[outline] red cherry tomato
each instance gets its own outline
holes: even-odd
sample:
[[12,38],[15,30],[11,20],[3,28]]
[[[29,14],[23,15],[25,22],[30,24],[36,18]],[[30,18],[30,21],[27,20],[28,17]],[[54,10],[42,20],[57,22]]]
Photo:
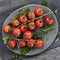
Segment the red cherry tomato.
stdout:
[[36,47],[38,48],[42,48],[44,44],[42,40],[41,39],[37,39],[35,43],[36,43]]
[[30,22],[28,25],[29,30],[34,30],[35,29],[35,25],[34,22]]
[[45,17],[46,20],[49,20],[50,18],[49,14],[48,16]]
[[13,28],[12,31],[12,35],[14,36],[18,35],[18,37],[21,33],[20,29],[18,28]]
[[15,26],[19,26],[19,21],[17,19],[13,19],[15,20],[12,20],[12,25]]
[[35,12],[35,15],[38,16],[42,16],[44,13],[42,8],[41,7],[37,7],[34,12]]
[[19,18],[19,22],[24,23],[27,21],[27,17],[24,15],[20,15]]
[[27,39],[31,39],[32,37],[32,32],[28,31],[24,32],[23,38]]
[[9,48],[14,49],[15,48],[17,44],[15,40],[12,39],[8,41],[8,44]]
[[29,48],[33,48],[35,44],[35,42],[32,38],[31,40],[27,41],[27,44]]
[[28,11],[28,19],[32,20],[33,18],[34,20],[35,16],[34,12],[30,11],[29,13]]
[[10,32],[11,27],[9,25],[5,25],[4,27],[3,25],[3,31],[6,33]]
[[54,20],[49,18],[51,17],[50,16],[46,16],[45,21],[47,25],[53,25],[54,24]]
[[25,39],[22,39],[18,41],[18,42],[21,47],[25,47],[26,45],[26,41],[23,40]]
[[35,26],[38,28],[42,28],[44,25],[43,21],[39,19],[38,18],[35,22]]
[[27,31],[27,27],[24,25],[23,24],[20,28],[21,32],[23,32]]

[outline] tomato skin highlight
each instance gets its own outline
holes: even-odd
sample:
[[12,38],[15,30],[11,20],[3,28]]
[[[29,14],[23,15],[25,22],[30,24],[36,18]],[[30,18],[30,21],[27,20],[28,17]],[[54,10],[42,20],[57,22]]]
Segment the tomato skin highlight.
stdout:
[[17,19],[13,19],[15,20],[12,20],[12,25],[16,27],[17,26],[19,26],[19,21]]
[[28,19],[32,20],[33,18],[34,20],[35,16],[34,12],[30,11],[28,13]]
[[27,21],[27,17],[24,15],[20,15],[18,20],[20,21],[18,22],[25,23]]
[[42,8],[41,7],[37,7],[34,12],[36,16],[42,16],[44,13]]
[[12,39],[8,41],[8,44],[9,48],[14,49],[15,48],[17,44],[15,40]]
[[32,39],[27,42],[27,46],[30,48],[33,48],[35,44],[35,41]]
[[23,40],[25,39],[22,39],[18,41],[18,42],[21,47],[25,47],[27,45],[26,41]]
[[34,22],[30,22],[28,25],[28,29],[30,30],[34,30],[35,28],[35,23]]
[[18,28],[13,28],[12,31],[12,35],[14,36],[22,34],[21,33],[20,29]]
[[46,24],[49,25],[53,25],[54,24],[54,20],[49,18],[51,17],[50,16],[46,16],[45,19]]
[[11,28],[9,25],[5,25],[4,27],[3,25],[3,30],[5,33],[9,33]]
[[44,44],[42,40],[41,39],[37,39],[36,42],[36,47],[38,48],[42,48]]
[[27,39],[31,39],[32,37],[32,32],[28,31],[26,31],[25,33],[24,31],[23,38]]
[[35,22],[35,26],[38,28],[42,28],[44,25],[43,20],[42,23],[40,19],[37,19]]
[[49,20],[50,18],[49,14],[48,16],[45,17],[46,20]]

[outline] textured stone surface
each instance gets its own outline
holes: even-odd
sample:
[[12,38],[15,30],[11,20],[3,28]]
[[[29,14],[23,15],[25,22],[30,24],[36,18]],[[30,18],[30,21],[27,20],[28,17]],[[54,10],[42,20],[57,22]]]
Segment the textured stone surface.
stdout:
[[20,6],[30,3],[34,1],[35,2],[37,0],[0,0],[0,13],[7,10]]
[[[14,10],[18,9],[20,7],[24,6],[24,5],[27,5],[27,4],[41,4],[42,0],[0,0],[0,46],[1,48],[0,49],[2,49],[2,56],[3,57],[2,60],[9,60],[11,58],[11,56],[13,53],[7,49],[7,48],[3,45],[3,42],[2,42],[1,28],[2,28],[2,25],[4,21],[8,17],[8,15],[10,15]],[[22,60],[60,60],[60,47],[47,51],[44,53],[40,55],[37,56],[34,56],[34,57],[29,57],[29,58],[26,58]],[[56,16],[57,17],[59,25],[60,24],[60,0],[48,0],[48,6],[52,10],[56,8],[58,8],[59,9],[59,13]],[[58,43],[53,44],[53,46],[58,45],[60,46],[60,41],[57,40],[58,41]],[[60,32],[60,28],[59,28],[59,32]],[[60,37],[60,34],[59,34],[59,37]],[[59,26],[60,27],[60,26]],[[0,56],[1,56],[1,55]]]
[[[29,60],[59,60],[60,58],[60,47],[57,48],[53,49],[52,49],[48,51],[47,51],[44,53],[33,58],[34,57],[30,58],[29,58]],[[28,59],[28,58],[24,59],[22,60],[28,60]]]

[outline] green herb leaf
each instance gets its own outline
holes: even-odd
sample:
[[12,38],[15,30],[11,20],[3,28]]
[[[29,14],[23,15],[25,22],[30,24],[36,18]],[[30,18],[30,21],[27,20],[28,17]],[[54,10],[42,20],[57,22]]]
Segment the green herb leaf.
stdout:
[[21,14],[25,14],[26,15],[30,10],[28,7],[27,8],[23,8],[19,10],[20,14],[21,16]]
[[55,15],[56,14],[58,13],[58,9],[56,9],[53,11]]
[[54,26],[50,26],[45,30],[49,31],[53,30],[55,27]]
[[36,31],[33,35],[33,39],[37,39],[38,35],[38,33]]
[[21,50],[21,54],[24,55],[30,51],[30,48],[28,47],[22,47]]
[[12,59],[17,59],[19,56],[19,54],[13,54],[12,57]]
[[48,4],[47,0],[43,0],[42,5],[47,6]]
[[33,35],[33,39],[42,39],[44,37],[44,33],[40,30],[39,32],[35,32]]
[[44,33],[48,33],[47,32],[52,30],[56,27],[52,26],[48,26],[47,28],[43,28],[42,30]]
[[8,34],[7,36],[3,37],[4,43],[5,44],[9,43],[8,42],[9,36]]
[[26,15],[30,10],[27,6],[26,8],[23,8],[19,10],[19,13],[13,18],[17,18],[22,14]]
[[39,29],[41,30],[39,32],[35,32],[33,35],[33,39],[43,39],[45,34],[49,31],[53,30],[54,28],[54,26],[49,26],[46,28]]

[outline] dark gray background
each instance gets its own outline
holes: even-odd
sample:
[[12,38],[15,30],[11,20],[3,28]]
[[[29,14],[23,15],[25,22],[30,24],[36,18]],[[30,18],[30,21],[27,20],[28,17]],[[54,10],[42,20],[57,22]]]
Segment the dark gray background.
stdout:
[[[19,8],[28,4],[42,4],[42,1],[44,0],[0,0],[0,49],[2,50],[1,53],[2,57],[1,55],[2,59],[3,60],[8,60],[10,58],[11,54],[14,54],[6,48],[3,44],[2,42],[2,38],[1,31],[2,25],[5,19],[15,10]],[[33,60],[60,60],[60,58],[56,56],[60,56],[60,51],[59,50],[60,48],[58,48],[50,50],[45,53],[41,55],[30,58],[28,59]],[[51,10],[55,10],[53,9],[58,8],[59,10],[59,12],[56,16],[58,20],[59,25],[60,23],[60,0],[46,0],[48,1],[48,5],[47,8],[48,6]],[[53,47],[54,46],[58,44],[60,47],[59,43],[60,45],[60,43],[59,39],[57,43],[54,43]],[[29,58],[25,59],[25,60],[29,60],[27,59]],[[60,25],[58,26],[60,27]],[[60,30],[60,28],[58,29]],[[59,35],[60,35],[60,34],[59,33]],[[56,51],[55,52],[55,50],[56,50]],[[59,52],[59,53],[58,54],[58,52]],[[42,59],[42,57],[43,57],[43,58]],[[57,57],[57,58],[56,59],[56,57]]]

